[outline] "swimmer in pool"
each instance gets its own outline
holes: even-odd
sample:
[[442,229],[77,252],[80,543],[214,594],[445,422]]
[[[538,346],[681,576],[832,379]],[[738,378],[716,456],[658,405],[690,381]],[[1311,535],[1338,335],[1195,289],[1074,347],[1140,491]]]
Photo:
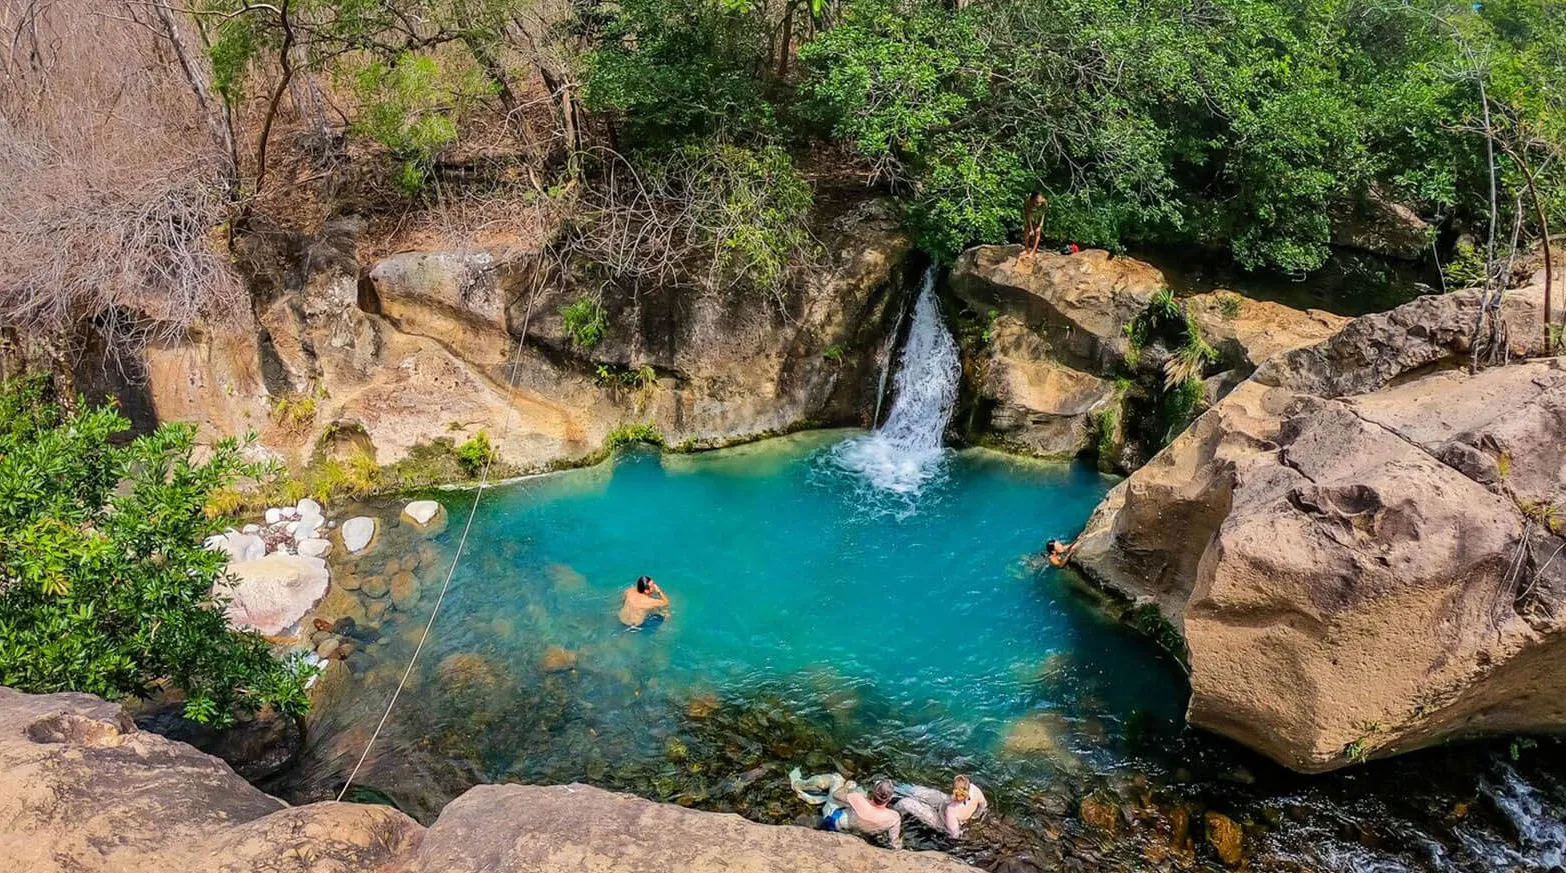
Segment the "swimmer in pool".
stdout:
[[670,615],[670,601],[668,597],[651,577],[643,575],[633,585],[624,591],[618,619],[628,627],[635,628],[641,627],[647,620],[650,613],[655,613],[665,618]]
[[1043,555],[1050,564],[1058,568],[1065,567],[1078,547],[1078,543],[1074,542],[1063,544],[1052,538],[1046,544]]

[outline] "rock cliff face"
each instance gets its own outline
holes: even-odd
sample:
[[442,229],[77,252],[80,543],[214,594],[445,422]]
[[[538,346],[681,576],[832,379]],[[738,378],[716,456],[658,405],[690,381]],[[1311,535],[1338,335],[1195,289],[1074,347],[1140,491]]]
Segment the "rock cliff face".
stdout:
[[[1125,329],[1167,284],[1164,274],[1148,263],[1095,250],[1070,255],[1042,252],[1023,259],[1020,246],[979,246],[964,253],[953,267],[950,282],[952,294],[986,321],[986,341],[969,350],[970,383],[976,398],[977,429],[1014,449],[1045,457],[1072,457],[1089,447],[1107,421],[1124,426],[1124,380],[1140,378],[1155,384],[1163,381],[1158,369],[1169,352],[1156,347],[1134,351]],[[1221,359],[1212,366],[1212,400],[1226,392],[1273,355],[1319,341],[1335,333],[1348,319],[1313,310],[1303,312],[1278,304],[1220,292],[1188,297],[1183,303]],[[1100,458],[1106,468],[1135,466],[1118,458]]]
[[792,827],[758,825],[733,816],[687,810],[582,786],[482,786],[453,801],[429,830],[389,807],[336,803],[291,807],[253,788],[221,762],[180,743],[138,730],[118,706],[80,693],[31,696],[0,687],[0,866],[28,873],[136,873],[177,870],[192,873],[458,873],[510,870],[561,873],[704,873],[789,870],[805,873],[955,873],[968,868],[937,853],[886,852],[853,837]]
[[[888,203],[870,202],[838,219],[822,233],[828,249],[821,269],[780,299],[752,291],[705,295],[675,287],[603,295],[608,329],[601,343],[585,349],[572,344],[560,310],[595,290],[575,278],[564,278],[541,252],[511,249],[415,251],[360,261],[361,222],[351,217],[333,220],[314,238],[251,239],[246,262],[254,278],[255,324],[194,333],[181,342],[159,344],[146,352],[147,388],[157,419],[199,421],[211,437],[257,431],[263,445],[297,464],[342,442],[349,451],[371,450],[382,465],[404,458],[414,446],[443,438],[459,444],[483,430],[512,465],[535,468],[591,456],[619,426],[651,424],[670,444],[719,445],[816,422],[859,423],[874,387],[884,336],[892,328],[911,244]],[[528,337],[516,361],[517,338]]]
[[[1546,667],[1566,656],[1566,559],[1556,507],[1566,494],[1566,360],[1545,358],[1468,374],[1465,365],[1477,296],[1465,292],[1419,299],[1391,312],[1359,318],[1325,342],[1273,356],[1148,464],[1110,492],[1089,523],[1076,561],[1096,581],[1162,613],[1184,642],[1191,678],[1190,722],[1235,738],[1300,771],[1320,771],[1465,735],[1566,728],[1566,674]],[[1540,288],[1509,293],[1503,309],[1514,343],[1539,336]]]

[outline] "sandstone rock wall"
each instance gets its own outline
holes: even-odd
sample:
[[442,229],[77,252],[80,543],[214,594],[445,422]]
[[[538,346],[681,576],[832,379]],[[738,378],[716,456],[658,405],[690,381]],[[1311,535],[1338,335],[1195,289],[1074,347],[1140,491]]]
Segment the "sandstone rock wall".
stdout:
[[[1422,298],[1391,312],[1359,318],[1328,340],[1273,357],[1155,458],[1109,493],[1088,524],[1077,561],[1097,582],[1159,610],[1184,639],[1193,690],[1189,715],[1192,723],[1229,735],[1298,770],[1316,771],[1468,735],[1566,728],[1566,675],[1541,668],[1566,652],[1566,543],[1554,508],[1566,495],[1566,370],[1561,359],[1537,360],[1468,374],[1464,366],[1477,296],[1467,292]],[[1509,293],[1504,310],[1513,339],[1537,337],[1541,289]]]
[[[557,266],[537,250],[466,248],[405,252],[361,262],[362,222],[352,217],[333,219],[316,237],[247,238],[246,262],[254,278],[255,324],[223,332],[205,331],[149,349],[145,366],[150,403],[159,420],[196,420],[207,438],[257,431],[263,444],[293,464],[303,464],[344,434],[353,434],[352,451],[372,450],[381,465],[403,459],[416,445],[444,438],[459,444],[484,430],[508,462],[527,469],[591,457],[616,427],[650,424],[671,444],[719,445],[814,423],[859,423],[867,413],[884,340],[896,312],[911,244],[889,203],[874,200],[839,218],[822,233],[828,249],[821,269],[781,299],[748,290],[704,295],[684,288],[610,289],[603,294],[609,328],[602,343],[587,350],[573,346],[563,324],[561,308],[598,289],[575,276],[563,279]],[[657,376],[651,385],[619,378],[645,367]],[[279,411],[280,403],[307,411],[291,416]],[[526,332],[523,353],[513,362],[518,337]]]
[[28,873],[146,873],[153,870],[216,873],[497,873],[501,871],[550,871],[556,873],[764,873],[785,870],[807,873],[951,873],[969,868],[936,853],[888,852],[852,837],[793,827],[758,825],[733,816],[687,810],[582,786],[482,786],[453,801],[429,830],[389,807],[334,802],[292,808],[252,787],[221,762],[180,743],[138,730],[118,706],[84,694],[28,695],[0,687],[0,866]]
[[[1119,432],[1103,442],[1108,448],[1122,442],[1126,423],[1125,380],[1137,379],[1155,385],[1162,383],[1161,365],[1171,351],[1155,347],[1134,350],[1125,329],[1167,284],[1164,273],[1142,261],[1092,249],[1071,256],[1042,251],[1024,259],[1020,246],[978,246],[964,253],[953,267],[949,287],[958,300],[986,320],[986,340],[969,349],[970,390],[975,396],[978,430],[1014,449],[1045,457],[1072,457],[1092,446],[1100,428],[1111,427]],[[1183,302],[1206,339],[1221,353],[1210,382],[1213,401],[1252,373],[1261,363],[1278,354],[1326,339],[1348,320],[1318,310],[1300,311],[1272,302],[1247,299],[1226,291],[1187,297]],[[1135,467],[1139,450],[1133,448],[1126,457],[1099,458],[1106,469]]]

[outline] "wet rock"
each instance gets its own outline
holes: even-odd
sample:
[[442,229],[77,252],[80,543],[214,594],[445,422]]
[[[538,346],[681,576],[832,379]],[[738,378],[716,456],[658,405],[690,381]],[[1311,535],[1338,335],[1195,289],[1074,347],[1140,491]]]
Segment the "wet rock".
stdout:
[[1208,811],[1204,817],[1205,837],[1207,843],[1213,849],[1224,864],[1232,868],[1240,866],[1244,857],[1243,831],[1238,824],[1226,816],[1215,811]]
[[1039,711],[1021,717],[1010,726],[1002,738],[1001,749],[1003,753],[1016,757],[1046,757],[1058,767],[1069,772],[1081,771],[1084,765],[1071,748],[1069,741],[1069,727],[1059,714],[1051,711]]
[[502,685],[502,671],[494,662],[484,656],[474,653],[456,653],[446,657],[436,667],[436,676],[447,690],[459,693],[470,690],[491,691]]
[[418,579],[412,572],[404,570],[392,577],[389,583],[389,592],[393,604],[398,610],[409,611],[420,598],[420,585]]
[[357,591],[362,587],[363,581],[363,577],[354,572],[345,572],[340,573],[336,581],[339,586],[345,590],[352,591]]
[[346,551],[351,554],[357,554],[366,550],[371,544],[377,534],[378,523],[374,518],[359,516],[346,520],[339,529]]
[[363,596],[377,599],[386,597],[390,591],[390,584],[386,578],[378,575],[363,577],[359,591]]
[[545,567],[545,572],[552,584],[557,588],[564,591],[571,591],[578,590],[586,585],[586,578],[579,572],[568,565],[560,563],[551,563]]
[[577,652],[558,646],[550,646],[545,652],[540,662],[540,669],[546,672],[566,671],[572,669],[576,666],[578,656]]
[[1079,805],[1079,816],[1085,825],[1093,829],[1109,834],[1114,834],[1120,829],[1120,813],[1118,808],[1109,801],[1090,796],[1082,799]]
[[333,658],[337,653],[340,646],[340,638],[333,636],[327,636],[316,648],[316,654],[324,660]]
[[320,559],[274,553],[257,560],[231,563],[228,569],[235,581],[230,585],[223,583],[222,593],[231,599],[226,608],[230,623],[237,627],[253,629],[264,635],[276,636],[296,624],[327,592],[329,576],[325,562]]
[[712,715],[719,708],[719,700],[716,694],[697,694],[687,702],[686,712],[689,717],[696,719],[704,719]]
[[385,600],[374,600],[367,604],[365,608],[365,614],[369,621],[373,623],[379,623],[383,621],[387,612],[391,609],[391,604]]
[[411,502],[405,506],[400,517],[403,522],[426,536],[433,536],[444,530],[447,524],[447,512],[442,504],[433,500],[419,500]]
[[326,596],[315,608],[315,615],[328,622],[335,622],[345,618],[354,621],[356,625],[363,625],[367,619],[363,601],[353,593],[344,590],[334,584],[328,591]]

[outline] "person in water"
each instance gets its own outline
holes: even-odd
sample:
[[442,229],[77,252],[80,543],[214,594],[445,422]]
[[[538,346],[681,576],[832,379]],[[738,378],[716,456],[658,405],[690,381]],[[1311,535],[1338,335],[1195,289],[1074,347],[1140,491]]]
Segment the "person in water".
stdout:
[[1044,556],[1050,564],[1058,568],[1064,568],[1078,547],[1078,542],[1074,541],[1070,543],[1063,544],[1053,538],[1046,542]]
[[804,779],[799,769],[795,768],[790,774],[791,785],[797,794],[808,803],[822,806],[821,830],[852,831],[871,837],[884,834],[891,849],[902,849],[903,843],[901,815],[890,806],[895,796],[894,785],[888,780],[879,780],[868,795],[852,781],[847,781],[838,773],[824,774]]
[[666,619],[670,614],[670,599],[652,578],[644,575],[639,578],[634,585],[624,591],[618,619],[628,627],[639,628],[645,624],[651,614]]
[[967,775],[957,775],[950,795],[936,789],[922,786],[899,786],[897,790],[902,797],[896,803],[895,810],[911,816],[933,830],[945,834],[953,839],[960,839],[962,826],[970,820],[983,815],[987,808],[987,798]]

